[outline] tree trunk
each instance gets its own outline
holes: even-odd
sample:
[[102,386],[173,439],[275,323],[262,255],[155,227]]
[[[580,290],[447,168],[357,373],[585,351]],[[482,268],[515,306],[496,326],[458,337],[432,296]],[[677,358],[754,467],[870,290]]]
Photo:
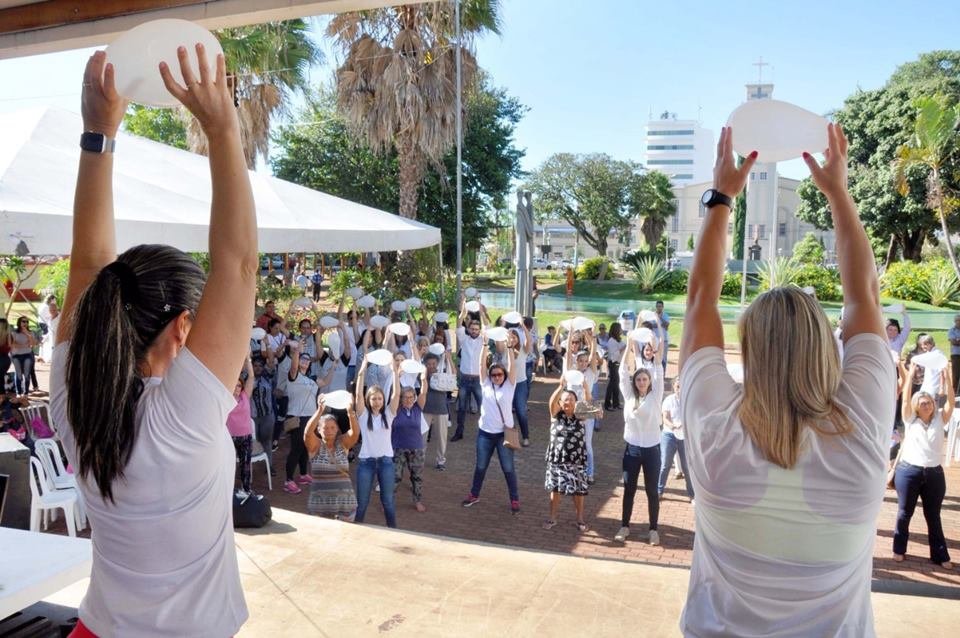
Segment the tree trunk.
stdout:
[[606,274],[608,270],[609,263],[605,258],[601,265],[596,281],[602,281],[606,278]]
[[950,232],[948,228],[941,187],[938,168],[934,167],[933,174],[934,198],[940,220],[949,258],[958,281],[960,281],[960,268],[954,248]]
[[903,259],[913,261],[919,263],[922,257],[922,248],[925,236],[924,231],[912,231],[914,232],[904,233],[898,237],[902,250]]
[[884,264],[884,272],[888,269],[894,258],[896,254],[896,249],[898,244],[897,239],[895,234],[891,234],[890,240],[887,251]]
[[397,145],[399,170],[399,214],[403,217],[410,219],[417,219],[418,190],[422,175],[422,164],[411,133],[401,132],[398,137]]

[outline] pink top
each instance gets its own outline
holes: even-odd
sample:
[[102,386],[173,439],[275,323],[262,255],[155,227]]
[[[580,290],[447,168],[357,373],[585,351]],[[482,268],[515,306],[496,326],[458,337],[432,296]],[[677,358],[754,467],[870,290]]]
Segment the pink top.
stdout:
[[231,436],[236,437],[247,436],[252,434],[250,401],[245,392],[241,391],[236,405],[227,416],[226,422],[226,426]]

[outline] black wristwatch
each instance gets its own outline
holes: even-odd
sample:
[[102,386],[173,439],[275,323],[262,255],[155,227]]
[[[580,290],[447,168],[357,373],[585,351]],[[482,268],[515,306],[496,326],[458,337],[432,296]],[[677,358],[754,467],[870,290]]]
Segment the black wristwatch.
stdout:
[[86,131],[81,135],[80,142],[80,146],[83,151],[98,153],[110,153],[114,152],[116,142],[114,138],[107,138],[104,134],[90,131]]
[[718,205],[724,205],[732,209],[733,200],[730,196],[726,195],[715,189],[712,188],[705,191],[702,196],[700,201],[703,206],[708,209]]

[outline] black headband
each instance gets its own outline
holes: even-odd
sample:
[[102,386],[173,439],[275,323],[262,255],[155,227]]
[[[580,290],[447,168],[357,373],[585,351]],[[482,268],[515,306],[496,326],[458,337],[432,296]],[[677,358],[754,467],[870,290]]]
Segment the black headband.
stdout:
[[114,261],[105,267],[104,271],[110,272],[113,276],[117,278],[121,287],[121,300],[127,310],[133,305],[138,304],[140,300],[139,288],[136,275],[132,268],[124,262],[118,261]]

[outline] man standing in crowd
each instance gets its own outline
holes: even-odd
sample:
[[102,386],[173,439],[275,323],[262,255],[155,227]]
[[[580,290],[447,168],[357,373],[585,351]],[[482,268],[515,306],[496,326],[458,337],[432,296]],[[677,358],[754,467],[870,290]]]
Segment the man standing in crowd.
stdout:
[[312,288],[312,296],[314,302],[319,302],[320,298],[323,279],[323,275],[319,269],[315,269],[313,275],[311,276]]

